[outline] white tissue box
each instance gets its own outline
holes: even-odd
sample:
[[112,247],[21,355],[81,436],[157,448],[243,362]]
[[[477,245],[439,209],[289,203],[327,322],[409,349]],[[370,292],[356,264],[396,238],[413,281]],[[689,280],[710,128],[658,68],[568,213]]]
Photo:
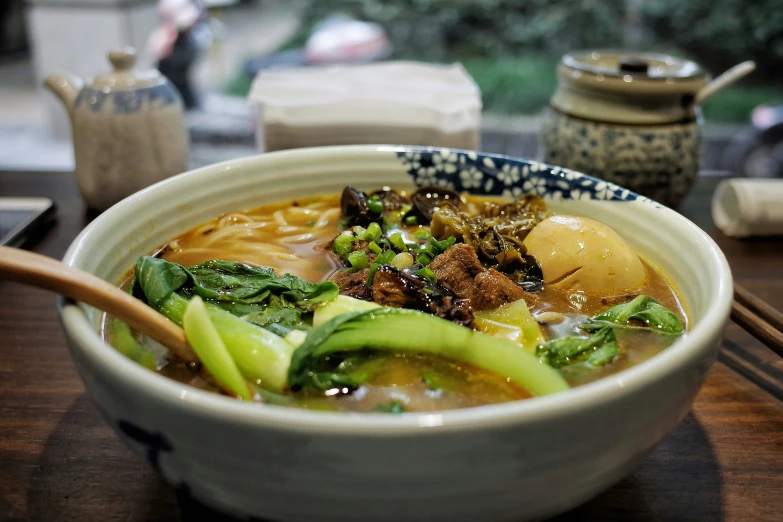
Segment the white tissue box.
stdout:
[[316,146],[358,144],[392,144],[449,147],[476,150],[479,146],[479,131],[482,105],[479,88],[461,65],[435,65],[412,62],[385,62],[367,65],[311,67],[262,71],[257,75],[248,98],[259,107],[257,142],[260,151],[267,151]]

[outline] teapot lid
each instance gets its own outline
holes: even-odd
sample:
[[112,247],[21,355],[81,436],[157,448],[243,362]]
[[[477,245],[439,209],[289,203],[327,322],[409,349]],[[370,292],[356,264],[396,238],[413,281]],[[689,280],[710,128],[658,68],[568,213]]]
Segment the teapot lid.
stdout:
[[140,71],[135,69],[136,57],[136,53],[133,48],[129,47],[124,49],[112,51],[108,54],[108,58],[113,67],[113,72],[96,76],[92,83],[93,87],[101,89],[129,90],[152,86],[162,83],[166,80],[158,71],[153,69]]
[[553,107],[573,115],[589,119],[622,123],[669,123],[695,119],[694,95],[709,82],[709,74],[695,62],[663,54],[642,52],[607,50],[588,50],[568,53],[562,57],[558,70],[558,88],[552,100]]

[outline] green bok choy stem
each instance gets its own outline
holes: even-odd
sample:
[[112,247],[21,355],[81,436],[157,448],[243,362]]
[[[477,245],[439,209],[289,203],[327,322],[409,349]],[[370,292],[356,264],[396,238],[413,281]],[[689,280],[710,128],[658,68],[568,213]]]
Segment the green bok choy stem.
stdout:
[[249,388],[212,321],[203,301],[196,295],[189,303],[183,316],[183,327],[188,342],[196,353],[203,364],[221,386],[244,400],[253,400]]
[[[208,314],[232,358],[241,372],[247,378],[258,382],[263,388],[276,392],[282,392],[287,386],[287,372],[294,346],[272,332],[248,322],[216,306],[206,305]],[[182,325],[185,312],[190,301],[173,292],[160,304],[159,311],[175,323]]]
[[413,310],[390,308],[377,308],[369,310],[338,315],[311,331],[304,343],[294,352],[289,371],[289,384],[293,387],[309,386],[313,372],[311,368],[328,355],[367,349],[399,353],[424,353],[470,364],[509,378],[534,396],[550,394],[568,389],[568,385],[558,371],[543,363],[535,356],[526,352],[516,344],[484,334],[431,315]]

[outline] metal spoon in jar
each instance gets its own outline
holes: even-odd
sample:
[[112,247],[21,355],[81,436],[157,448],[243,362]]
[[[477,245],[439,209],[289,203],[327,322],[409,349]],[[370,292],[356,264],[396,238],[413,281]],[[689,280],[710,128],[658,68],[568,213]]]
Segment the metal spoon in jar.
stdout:
[[108,313],[127,324],[132,328],[164,345],[180,358],[188,362],[197,362],[198,358],[188,343],[182,329],[149,306],[113,285],[87,272],[74,268],[54,259],[15,248],[0,246],[0,280],[9,280],[55,292],[88,304]]

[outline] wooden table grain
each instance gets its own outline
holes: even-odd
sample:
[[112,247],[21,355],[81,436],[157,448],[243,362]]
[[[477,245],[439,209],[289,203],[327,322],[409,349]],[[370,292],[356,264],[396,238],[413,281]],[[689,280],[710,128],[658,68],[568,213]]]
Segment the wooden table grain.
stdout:
[[[175,492],[115,437],[87,396],[68,353],[53,295],[11,283],[0,282],[0,520],[11,521],[159,521],[217,519],[221,517],[189,502],[178,503]],[[720,355],[688,416],[632,475],[584,506],[556,518],[560,521],[591,520],[679,521],[684,520],[768,521],[783,520],[783,362],[733,323],[729,325]],[[783,309],[783,239],[735,241],[715,231],[709,215],[709,199],[716,181],[701,180],[681,211],[712,235],[723,249],[738,281],[779,309]],[[57,173],[0,173],[0,196],[48,196],[59,204],[59,222],[33,247],[33,251],[60,258],[71,241],[89,220],[70,175]]]

